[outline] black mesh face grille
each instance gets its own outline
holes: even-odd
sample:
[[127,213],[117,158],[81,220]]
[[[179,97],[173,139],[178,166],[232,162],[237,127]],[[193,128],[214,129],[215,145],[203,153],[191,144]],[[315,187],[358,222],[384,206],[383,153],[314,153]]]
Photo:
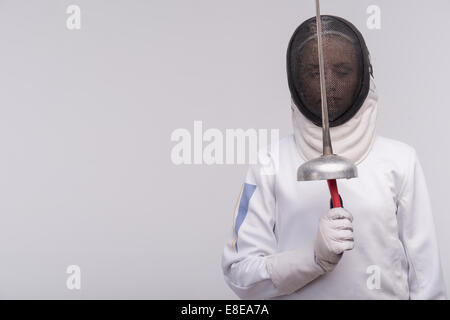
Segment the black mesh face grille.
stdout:
[[[325,68],[325,78],[330,126],[337,126],[347,121],[358,111],[368,94],[370,78],[370,63],[367,49],[361,35],[353,25],[340,18],[329,16],[322,16],[322,38]],[[312,18],[302,24],[295,32],[290,43],[287,56],[288,64],[288,79],[292,97],[297,106],[303,114],[317,125],[321,125],[321,98],[316,19]]]

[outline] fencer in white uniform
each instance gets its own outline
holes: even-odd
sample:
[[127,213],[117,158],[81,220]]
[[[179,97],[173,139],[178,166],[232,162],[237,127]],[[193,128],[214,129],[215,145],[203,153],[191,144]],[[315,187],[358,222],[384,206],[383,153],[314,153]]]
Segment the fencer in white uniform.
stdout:
[[[368,89],[359,107],[349,118],[330,128],[334,152],[351,160],[358,166],[358,178],[338,181],[339,192],[343,200],[343,208],[330,209],[330,195],[325,181],[297,182],[297,169],[303,162],[319,157],[322,151],[322,129],[299,108],[300,101],[293,94],[292,109],[293,134],[261,151],[265,157],[264,163],[250,166],[235,209],[232,229],[222,255],[222,267],[226,283],[241,299],[445,299],[446,295],[432,213],[424,175],[415,150],[406,144],[376,135],[378,97],[373,77],[368,76]],[[339,17],[339,23],[351,24]]]

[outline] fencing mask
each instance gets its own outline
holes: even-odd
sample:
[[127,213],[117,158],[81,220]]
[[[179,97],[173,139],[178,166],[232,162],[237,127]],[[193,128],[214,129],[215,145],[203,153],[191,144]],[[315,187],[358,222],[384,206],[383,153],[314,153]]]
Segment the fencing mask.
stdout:
[[[368,95],[370,87],[370,76],[372,72],[369,53],[361,33],[349,22],[339,17],[322,15],[321,19],[322,25],[322,41],[325,71],[325,81],[327,97],[329,121],[330,127],[338,126],[346,122],[354,116],[362,106]],[[300,25],[293,35],[290,41],[287,54],[287,69],[289,86],[293,102],[302,114],[317,126],[322,126],[321,95],[316,18],[311,18]]]

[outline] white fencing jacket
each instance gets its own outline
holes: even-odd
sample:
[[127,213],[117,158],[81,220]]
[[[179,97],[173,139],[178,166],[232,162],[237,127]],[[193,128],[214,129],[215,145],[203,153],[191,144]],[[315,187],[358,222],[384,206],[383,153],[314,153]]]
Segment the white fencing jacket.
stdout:
[[[347,156],[358,164],[358,178],[337,181],[344,208],[353,215],[354,239],[354,250],[346,251],[334,270],[326,274],[314,261],[314,245],[319,219],[330,208],[330,196],[326,181],[297,182],[296,177],[297,169],[304,162],[320,153],[315,141],[307,137],[314,136],[313,125],[308,133],[304,130],[311,123],[299,113],[293,114],[294,134],[282,139],[264,151],[265,161],[250,167],[235,210],[232,230],[222,256],[222,267],[226,282],[239,297],[245,299],[445,299],[446,295],[431,209],[424,175],[414,149],[403,143],[375,135],[376,104],[377,100],[376,89],[372,83],[371,92],[365,103],[355,117],[347,123],[352,129],[333,128],[331,133],[336,153]],[[346,151],[350,142],[358,150]],[[355,141],[354,133],[360,135]]]

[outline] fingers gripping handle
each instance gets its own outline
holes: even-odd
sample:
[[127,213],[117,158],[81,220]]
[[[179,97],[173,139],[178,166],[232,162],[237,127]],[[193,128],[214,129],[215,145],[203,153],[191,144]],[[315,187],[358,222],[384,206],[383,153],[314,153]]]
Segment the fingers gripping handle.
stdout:
[[338,192],[337,183],[335,179],[330,179],[332,180],[327,180],[327,181],[331,196],[330,205],[331,208],[343,207],[343,204],[342,199],[339,194]]

